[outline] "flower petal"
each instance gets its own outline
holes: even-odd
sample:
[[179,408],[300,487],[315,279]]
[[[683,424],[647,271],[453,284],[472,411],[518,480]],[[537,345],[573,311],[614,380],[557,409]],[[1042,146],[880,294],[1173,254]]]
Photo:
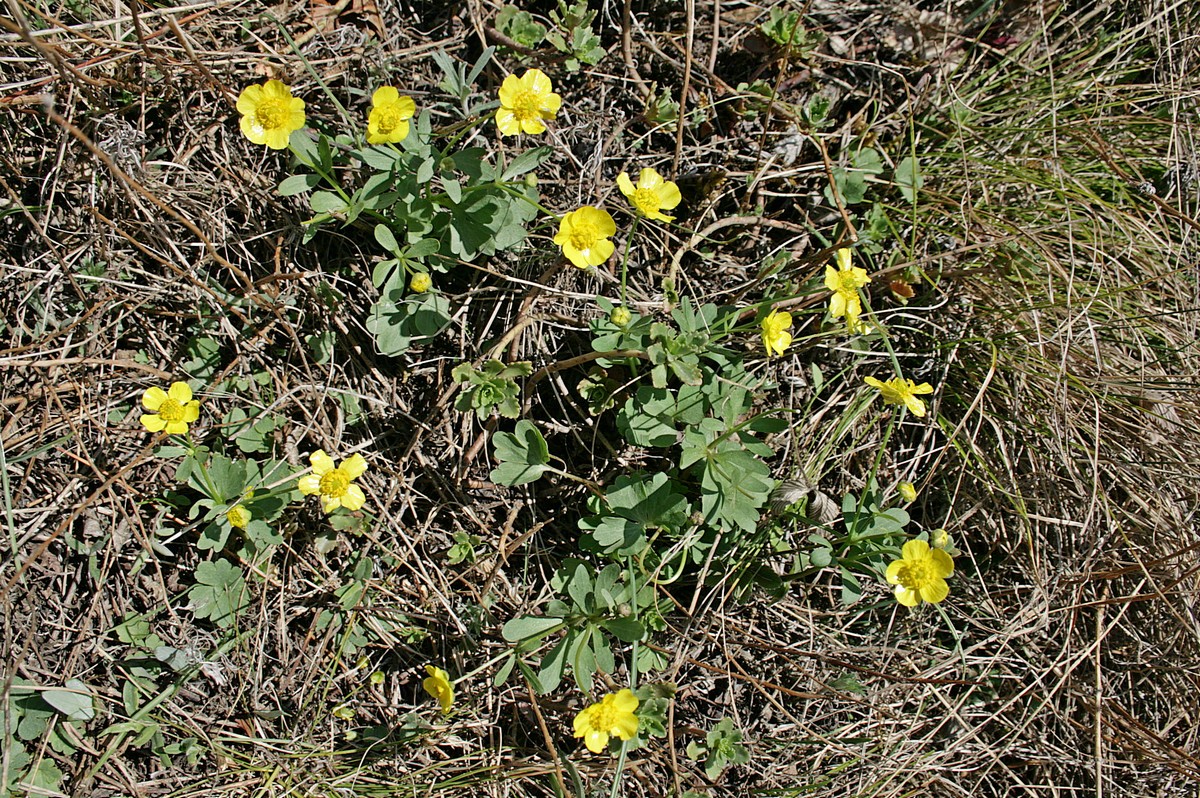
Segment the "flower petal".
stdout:
[[373,92],[371,99],[373,106],[380,106],[395,103],[399,98],[399,91],[393,86],[387,85],[380,87]]
[[954,566],[952,557],[941,549],[935,549],[930,552],[930,558],[933,565],[935,573],[942,578],[950,577],[954,571]]
[[263,86],[258,84],[245,87],[241,92],[237,100],[236,107],[240,114],[245,115],[253,114],[263,99]]
[[165,429],[168,434],[177,435],[187,434],[188,430],[188,422],[181,420],[167,423]]
[[607,745],[610,735],[606,732],[596,729],[589,729],[584,736],[584,742],[589,751],[593,753],[601,753]]
[[677,185],[672,182],[664,182],[655,189],[659,202],[661,208],[668,210],[675,208],[680,203],[682,198],[681,193]]
[[356,485],[352,484],[347,487],[345,492],[340,498],[341,505],[347,509],[352,511],[356,511],[362,508],[365,503],[365,495],[361,489]]
[[335,462],[322,449],[318,449],[310,455],[309,460],[315,474],[319,477],[324,475],[335,469]]
[[524,89],[522,81],[514,74],[509,74],[504,79],[498,93],[499,99],[502,107],[511,109],[514,106],[518,96]]
[[360,454],[354,454],[343,462],[339,469],[351,479],[355,479],[365,473],[368,467],[367,460]]
[[150,388],[145,391],[142,397],[142,403],[143,407],[150,411],[155,412],[159,410],[168,397],[168,393],[159,387],[155,386]]
[[928,543],[924,540],[914,539],[905,543],[902,549],[902,559],[911,561],[925,559],[929,557],[930,548]]
[[901,604],[908,607],[916,607],[920,602],[920,597],[917,592],[901,585],[896,585],[894,591],[894,595],[897,601]]
[[888,565],[885,574],[886,581],[890,584],[897,585],[901,584],[899,577],[901,571],[905,566],[904,560],[895,560]]
[[525,88],[539,95],[549,94],[553,92],[553,88],[552,83],[548,76],[539,69],[534,68],[527,71],[522,77],[522,82]]
[[168,391],[169,398],[173,399],[181,405],[185,405],[192,401],[193,393],[190,387],[186,382],[176,381],[170,387]]
[[309,474],[299,478],[297,485],[298,488],[303,495],[312,495],[320,492],[320,487],[321,477],[315,474]]
[[183,409],[184,415],[183,420],[188,423],[193,423],[199,419],[199,401],[193,401],[186,404]]
[[629,197],[635,193],[636,189],[627,173],[623,172],[617,176],[616,181],[617,186],[624,196]]
[[539,134],[545,132],[546,128],[540,117],[532,117],[521,120],[520,125],[521,131],[530,134]]
[[921,584],[919,592],[922,599],[927,602],[932,603],[937,603],[943,600],[948,596],[949,590],[948,586],[945,580],[941,578],[932,578]]
[[613,703],[619,711],[633,713],[639,705],[639,700],[630,688],[625,688],[614,694]]
[[520,124],[517,120],[514,113],[511,109],[502,107],[497,111],[495,119],[496,125],[498,130],[502,136],[508,136],[517,135],[521,130]]
[[327,514],[331,513],[335,510],[342,506],[342,499],[338,497],[327,496],[323,494],[321,496],[323,511]]
[[154,433],[162,431],[165,427],[167,422],[156,414],[144,414],[140,416],[140,422],[147,431]]

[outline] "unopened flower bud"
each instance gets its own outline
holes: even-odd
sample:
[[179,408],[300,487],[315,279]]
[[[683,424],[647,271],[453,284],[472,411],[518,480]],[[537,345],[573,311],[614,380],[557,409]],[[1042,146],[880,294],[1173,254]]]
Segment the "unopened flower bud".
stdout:
[[624,327],[630,323],[632,319],[632,313],[624,306],[617,306],[610,312],[610,321],[615,325],[619,327]]
[[411,278],[409,286],[410,290],[415,293],[424,293],[430,290],[432,286],[432,280],[429,274],[424,272],[418,272]]

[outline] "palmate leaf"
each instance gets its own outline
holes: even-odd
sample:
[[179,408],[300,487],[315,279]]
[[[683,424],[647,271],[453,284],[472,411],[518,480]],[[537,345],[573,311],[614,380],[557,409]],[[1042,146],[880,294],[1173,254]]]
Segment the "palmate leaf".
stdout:
[[549,454],[546,442],[539,430],[529,421],[523,420],[518,422],[513,433],[497,433],[493,437],[497,467],[492,470],[490,477],[493,482],[503,485],[516,486],[535,481],[548,471],[553,470],[548,466]]

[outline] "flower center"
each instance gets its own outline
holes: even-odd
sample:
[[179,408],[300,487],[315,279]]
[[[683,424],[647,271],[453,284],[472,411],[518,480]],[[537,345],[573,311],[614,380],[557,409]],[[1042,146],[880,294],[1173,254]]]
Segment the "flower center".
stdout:
[[651,189],[643,188],[639,188],[635,190],[633,197],[633,202],[637,207],[645,212],[655,212],[659,210],[659,204],[658,195]]
[[589,250],[600,237],[597,229],[595,225],[589,222],[576,222],[572,227],[570,234],[570,241],[573,247],[581,251]]
[[838,272],[839,292],[852,295],[857,296],[858,283],[854,274],[851,270],[842,270]]
[[931,574],[927,563],[922,561],[907,562],[898,570],[897,577],[899,582],[905,589],[916,591],[930,582]]
[[350,483],[350,479],[339,469],[334,469],[322,476],[320,482],[320,492],[324,495],[334,498],[340,498],[345,494]]
[[515,118],[519,121],[527,121],[534,120],[540,117],[540,113],[541,97],[535,92],[527,90],[519,93],[515,99],[512,109]]
[[390,133],[398,127],[401,121],[399,111],[394,107],[387,107],[379,111],[378,118],[378,127],[381,133],[386,134]]
[[616,719],[617,708],[613,705],[604,705],[603,703],[597,707],[592,719],[592,724],[594,729],[608,733],[615,727],[617,718]]
[[268,99],[260,103],[255,111],[255,118],[258,124],[265,130],[272,130],[282,128],[286,124],[289,114],[289,105],[282,100],[274,99]]
[[182,421],[184,417],[184,406],[175,399],[168,397],[163,403],[159,409],[158,414],[163,420],[170,423]]

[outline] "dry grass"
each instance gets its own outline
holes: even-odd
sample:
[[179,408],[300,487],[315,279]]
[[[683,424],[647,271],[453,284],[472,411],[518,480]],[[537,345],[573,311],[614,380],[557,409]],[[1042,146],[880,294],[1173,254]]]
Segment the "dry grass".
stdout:
[[[439,96],[433,49],[473,62],[497,10],[482,6],[347,4],[318,32],[307,13],[327,6],[217,2],[128,10],[42,2],[19,4],[0,27],[0,308],[9,343],[0,351],[0,449],[7,530],[0,545],[0,674],[50,687],[81,678],[104,708],[67,755],[51,746],[53,727],[26,747],[64,773],[59,789],[70,795],[554,794],[561,777],[572,794],[570,719],[583,699],[571,688],[541,698],[516,680],[491,687],[504,621],[540,606],[559,558],[570,552],[584,491],[562,486],[507,489],[488,484],[484,425],[452,408],[449,369],[503,341],[510,356],[551,364],[587,351],[586,320],[614,278],[560,267],[545,235],[524,251],[456,270],[439,285],[456,307],[455,323],[437,340],[395,359],[377,355],[365,326],[377,249],[367,233],[347,228],[300,243],[305,207],[274,192],[288,161],[241,139],[232,102],[239,88],[268,74],[288,79],[319,119],[339,119],[304,62],[353,113],[364,113],[370,87],[388,79],[427,104]],[[727,170],[728,178],[676,233],[643,239],[630,282],[649,308],[673,256],[682,264],[680,291],[702,301],[759,300],[758,266],[777,252],[793,256],[785,276],[817,275],[837,213],[816,205],[826,172],[814,146],[786,167],[772,148],[791,131],[785,110],[739,116],[728,87],[761,75],[792,105],[820,87],[837,92],[836,124],[821,135],[834,161],[868,127],[896,160],[915,151],[927,175],[921,203],[892,208],[896,236],[875,262],[894,271],[915,262],[930,279],[906,308],[873,294],[909,375],[938,384],[937,424],[909,422],[894,433],[882,476],[919,475],[918,523],[952,530],[964,551],[943,616],[894,608],[881,584],[845,608],[828,578],[795,587],[780,601],[736,600],[733,585],[716,580],[671,591],[677,609],[655,640],[669,661],[662,678],[680,684],[669,737],[634,753],[622,781],[627,794],[878,796],[1191,796],[1200,786],[1197,483],[1200,478],[1196,278],[1195,11],[1157,5],[1111,9],[1010,5],[967,22],[972,6],[924,14],[897,6],[813,4],[809,21],[835,38],[809,65],[780,72],[750,41],[766,9],[725,3],[715,32],[711,5],[634,4],[629,71],[622,53],[620,4],[604,7],[600,25],[610,57],[579,75],[545,61],[566,101],[541,178],[545,204],[560,211],[612,196],[614,174],[637,167]],[[189,373],[210,384],[240,377],[239,391],[206,394],[201,439],[235,406],[267,407],[286,418],[276,450],[295,465],[313,448],[371,456],[363,484],[377,522],[363,537],[326,537],[327,521],[312,506],[292,515],[233,636],[191,617],[184,593],[200,560],[189,521],[158,498],[175,486],[173,461],[156,458],[134,410],[143,390]],[[824,446],[873,363],[820,339],[776,367],[780,394],[763,400],[811,408],[779,442],[778,477],[806,469],[830,495],[862,487],[884,428],[853,429]],[[125,718],[122,695],[137,664],[113,630],[129,614],[146,613],[164,644],[193,651],[208,664],[139,698],[168,744],[195,738],[196,760],[102,731]],[[608,476],[631,462],[572,394],[579,377],[568,371],[540,383],[528,406],[577,474]],[[683,749],[725,715],[746,734],[754,759],[710,785]],[[696,37],[687,104],[708,116],[680,138],[639,119],[649,81],[678,100],[685,72],[684,32],[690,20]],[[420,692],[421,665],[432,660],[462,677],[457,714],[437,717]],[[572,755],[581,782],[600,790],[612,777],[610,759]],[[452,565],[445,555],[457,532],[481,538],[475,563]],[[845,378],[814,398],[805,381],[812,363]],[[735,215],[765,220],[715,229],[702,258],[690,236]],[[336,331],[335,357],[319,364],[305,336]],[[346,729],[377,724],[391,731],[380,743],[346,739]],[[362,600],[327,620],[354,579],[367,587]],[[207,363],[193,348],[198,335],[218,346]],[[493,92],[503,71],[492,68],[481,91]],[[368,36],[377,18],[388,39]]]

